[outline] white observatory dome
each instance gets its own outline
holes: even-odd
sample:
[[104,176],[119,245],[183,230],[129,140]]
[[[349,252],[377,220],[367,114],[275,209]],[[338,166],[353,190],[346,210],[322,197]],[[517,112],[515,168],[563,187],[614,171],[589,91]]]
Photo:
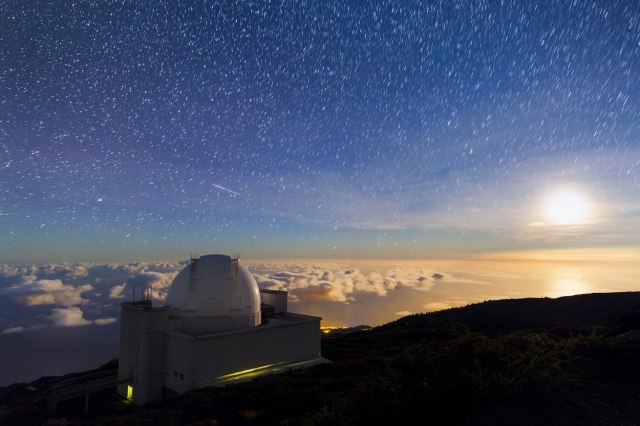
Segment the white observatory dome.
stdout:
[[166,301],[172,321],[172,330],[193,334],[201,334],[255,327],[261,324],[260,295],[257,283],[245,266],[239,264],[239,260],[225,255],[212,254],[195,259],[176,276],[169,289]]

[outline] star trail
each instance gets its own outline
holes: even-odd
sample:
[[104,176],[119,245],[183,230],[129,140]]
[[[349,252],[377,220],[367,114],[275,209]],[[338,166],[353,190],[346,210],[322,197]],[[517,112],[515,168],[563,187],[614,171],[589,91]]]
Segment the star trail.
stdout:
[[[241,252],[248,256],[386,257],[419,258],[431,255],[543,248],[637,246],[640,231],[640,3],[624,1],[547,1],[301,2],[247,2],[13,1],[0,4],[0,262],[185,258],[189,252]],[[554,221],[544,214],[556,192],[584,201],[580,215],[561,212]]]

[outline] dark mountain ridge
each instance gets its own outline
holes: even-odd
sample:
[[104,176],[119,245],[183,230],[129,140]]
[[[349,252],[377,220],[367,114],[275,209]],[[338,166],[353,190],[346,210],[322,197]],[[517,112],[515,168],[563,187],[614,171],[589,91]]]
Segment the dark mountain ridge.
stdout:
[[621,292],[617,293],[596,293],[554,298],[532,298],[493,300],[425,314],[419,314],[402,318],[390,324],[398,323],[408,326],[416,326],[422,321],[431,321],[435,319],[447,319],[465,323],[474,330],[485,332],[512,332],[518,330],[526,330],[597,326],[612,326],[624,316],[636,311],[640,312],[640,292]]

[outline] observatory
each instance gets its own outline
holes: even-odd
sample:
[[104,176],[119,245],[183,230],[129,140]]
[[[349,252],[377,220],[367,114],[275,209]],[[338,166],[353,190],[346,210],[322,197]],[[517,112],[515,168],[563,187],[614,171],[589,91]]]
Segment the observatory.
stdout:
[[152,307],[150,299],[121,303],[121,322],[118,381],[118,393],[139,405],[167,396],[206,386],[218,386],[290,369],[310,366],[325,362],[320,353],[320,318],[287,311],[287,291],[260,290],[254,278],[239,259],[223,255],[207,255],[192,260],[175,278],[169,289],[164,307]]

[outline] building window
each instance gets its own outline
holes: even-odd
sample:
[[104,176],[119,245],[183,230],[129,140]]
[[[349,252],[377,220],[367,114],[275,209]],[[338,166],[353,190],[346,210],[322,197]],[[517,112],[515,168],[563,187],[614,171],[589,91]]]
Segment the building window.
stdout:
[[128,385],[127,388],[127,398],[128,400],[132,400],[133,394],[133,389],[131,385]]

